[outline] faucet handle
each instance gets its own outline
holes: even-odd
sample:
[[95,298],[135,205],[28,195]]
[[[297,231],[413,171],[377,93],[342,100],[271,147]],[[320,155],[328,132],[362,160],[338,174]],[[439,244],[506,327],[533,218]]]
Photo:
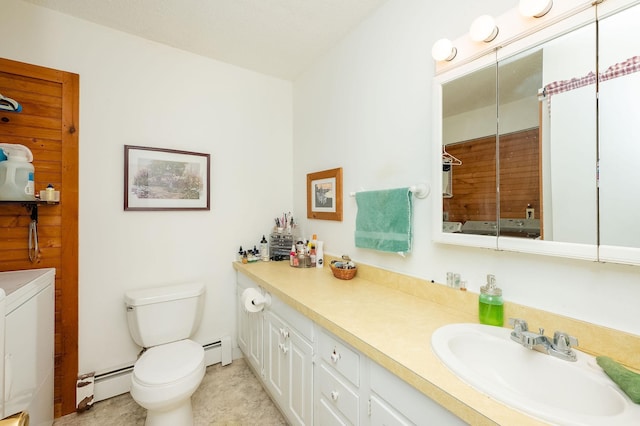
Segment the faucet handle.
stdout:
[[579,346],[577,338],[566,333],[559,331],[555,331],[553,339],[553,343],[557,350],[564,351],[569,351],[572,346]]
[[528,325],[526,321],[522,319],[516,318],[509,318],[509,324],[515,328],[513,329],[517,332],[521,332],[528,331]]

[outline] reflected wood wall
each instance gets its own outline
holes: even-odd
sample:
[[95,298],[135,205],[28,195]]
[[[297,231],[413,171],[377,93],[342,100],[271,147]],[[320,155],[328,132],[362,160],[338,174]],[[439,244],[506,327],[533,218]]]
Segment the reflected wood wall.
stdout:
[[[497,204],[496,141],[495,136],[481,138],[448,145],[446,151],[462,161],[461,166],[452,166],[453,170],[452,180],[453,198],[443,198],[443,210],[448,213],[448,220],[453,222],[480,221],[495,221],[497,217]],[[500,198],[500,218],[525,218],[527,205],[531,205],[535,210],[535,218],[541,218],[542,212],[540,197],[539,133],[538,128],[531,129],[500,136],[499,158]]]

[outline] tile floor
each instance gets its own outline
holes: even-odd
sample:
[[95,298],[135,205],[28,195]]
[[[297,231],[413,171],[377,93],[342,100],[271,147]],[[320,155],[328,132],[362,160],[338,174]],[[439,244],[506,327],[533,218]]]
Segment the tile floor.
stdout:
[[[238,359],[226,366],[216,364],[208,367],[202,383],[192,398],[195,426],[251,426],[255,425],[276,426],[288,424],[243,359]],[[73,413],[54,420],[54,426],[144,426],[145,410],[138,406],[128,393],[93,404],[92,408],[82,414]]]

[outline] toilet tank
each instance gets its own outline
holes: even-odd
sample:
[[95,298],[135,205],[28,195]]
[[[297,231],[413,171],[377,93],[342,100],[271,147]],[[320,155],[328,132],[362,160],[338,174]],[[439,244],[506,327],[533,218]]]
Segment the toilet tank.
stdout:
[[200,323],[203,311],[205,286],[200,283],[187,283],[182,284],[133,290],[125,293],[125,303],[130,334],[135,342],[140,346],[147,348],[188,338],[194,334]]

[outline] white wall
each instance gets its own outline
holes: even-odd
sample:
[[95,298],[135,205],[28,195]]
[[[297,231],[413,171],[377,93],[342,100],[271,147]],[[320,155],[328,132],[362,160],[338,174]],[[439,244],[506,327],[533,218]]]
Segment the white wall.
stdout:
[[[102,372],[133,362],[138,352],[128,333],[122,296],[127,289],[193,280],[205,282],[207,290],[206,307],[202,325],[196,337],[203,344],[226,335],[235,336],[235,274],[231,264],[239,245],[252,247],[270,227],[274,216],[292,209],[292,87],[290,82],[269,77],[164,46],[15,0],[3,0],[0,7],[0,56],[6,58],[80,74],[79,313],[79,370]],[[184,212],[123,212],[123,148],[125,144],[170,148],[211,154],[211,210]]]
[[414,202],[414,252],[404,259],[399,256],[354,248],[354,235],[356,211],[355,199],[347,197],[350,191],[406,186],[429,180],[432,150],[432,113],[431,84],[434,73],[434,63],[430,56],[431,45],[442,36],[454,39],[466,33],[474,18],[486,12],[498,16],[518,2],[465,0],[435,3],[422,0],[390,0],[327,55],[294,83],[294,206],[297,211],[305,211],[305,174],[340,166],[344,168],[344,221],[305,220],[301,225],[307,234],[315,233],[324,241],[327,253],[338,255],[347,253],[356,260],[443,283],[447,271],[460,272],[471,290],[478,293],[487,273],[495,274],[507,300],[639,334],[640,324],[637,320],[637,302],[640,298],[640,268],[482,249],[450,246],[433,243],[431,239],[432,197]]

